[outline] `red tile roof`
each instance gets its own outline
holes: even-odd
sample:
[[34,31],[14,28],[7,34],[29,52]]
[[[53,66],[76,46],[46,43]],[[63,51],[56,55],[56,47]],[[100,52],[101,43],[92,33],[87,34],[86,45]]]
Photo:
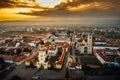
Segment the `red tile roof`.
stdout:
[[107,52],[118,52],[116,50],[104,49],[96,49],[94,50],[96,53]]
[[13,60],[18,56],[16,55],[4,55],[0,54],[0,58],[1,57],[5,60]]
[[47,47],[52,43],[48,41],[44,43],[44,46]]
[[81,64],[73,62],[71,64],[72,67],[79,66]]
[[25,36],[29,37],[42,38],[48,37],[46,36],[51,33],[39,34],[32,34],[28,33],[26,34],[21,34],[18,36],[23,37]]
[[58,45],[64,44],[64,42],[54,42]]
[[81,43],[82,45],[86,45],[87,44],[85,40],[84,39]]
[[64,49],[58,61],[58,63],[62,63],[61,64],[63,63],[66,52],[66,50]]
[[26,61],[29,62],[34,60],[36,56],[37,57],[39,55],[38,51],[36,54],[35,52],[35,55],[29,57]]
[[23,56],[17,56],[15,59],[14,57],[14,62],[19,62],[26,58],[26,56],[22,55]]
[[104,51],[105,52],[116,52],[116,50],[103,49],[96,49],[92,52],[94,52],[94,54],[98,54],[101,58],[108,62],[115,62],[115,58],[113,56],[105,55]]
[[16,42],[10,42],[9,41],[8,46],[15,46],[16,44]]
[[34,38],[36,39],[33,41],[38,42],[40,41],[40,38]]
[[68,48],[69,46],[69,45],[66,41],[63,46],[63,48]]

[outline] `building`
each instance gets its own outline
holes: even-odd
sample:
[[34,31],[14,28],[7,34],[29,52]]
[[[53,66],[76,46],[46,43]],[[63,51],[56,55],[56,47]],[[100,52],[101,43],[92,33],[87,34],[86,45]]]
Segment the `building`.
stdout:
[[43,51],[38,51],[37,61],[35,62],[37,62],[36,65],[37,68],[42,68],[47,69],[48,67],[48,62],[46,60],[47,54],[46,56],[46,51],[45,50]]
[[[64,59],[69,47],[69,44],[66,42],[55,42],[55,40],[50,41],[52,42],[47,42],[43,43],[45,42],[41,40],[39,43],[38,47],[39,49],[40,50],[36,51],[37,52],[33,54],[35,55],[33,55],[26,60],[25,63],[26,66],[31,66],[32,65],[38,68],[47,69],[53,67],[57,69],[61,69],[62,68]],[[62,52],[58,54],[58,48],[62,49]],[[55,58],[57,59],[53,61],[52,59],[56,59]]]
[[84,39],[77,42],[76,47],[76,49],[80,51],[81,54],[85,54],[86,53],[91,54],[92,52],[92,35],[90,34],[87,35],[87,40]]
[[13,56],[9,55],[1,55],[0,53],[0,57],[4,59],[6,63],[15,64],[15,65],[19,65],[23,63],[26,57],[25,55],[17,56],[19,55],[11,55]]
[[94,49],[93,52],[94,54],[101,63],[104,64],[112,65],[120,67],[120,57],[117,53],[117,50],[103,49]]
[[55,40],[52,40],[50,45],[48,46],[47,51],[47,55],[50,56],[55,56],[58,52],[58,48],[55,43]]
[[41,40],[39,45],[39,49],[37,59],[37,65],[36,63],[37,68],[42,68],[47,69],[48,67],[48,61],[46,61],[47,55],[47,51],[46,50],[48,49],[45,48],[44,41]]

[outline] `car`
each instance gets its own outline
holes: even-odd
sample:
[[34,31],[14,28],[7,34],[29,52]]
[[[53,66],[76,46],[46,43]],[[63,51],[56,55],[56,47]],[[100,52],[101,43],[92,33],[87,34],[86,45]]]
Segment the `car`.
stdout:
[[82,69],[82,67],[81,66],[77,66],[74,68],[78,69]]
[[69,67],[70,70],[75,70],[75,67]]
[[33,79],[39,79],[39,77],[38,76],[34,76],[34,77],[31,78]]

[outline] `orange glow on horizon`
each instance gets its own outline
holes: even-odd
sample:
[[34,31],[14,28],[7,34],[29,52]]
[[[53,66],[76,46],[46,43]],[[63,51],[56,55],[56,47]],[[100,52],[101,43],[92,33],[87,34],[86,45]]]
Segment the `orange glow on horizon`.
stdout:
[[26,8],[6,8],[4,9],[0,9],[0,19],[3,20],[23,20],[23,19],[25,20],[30,19],[34,19],[38,17],[36,16],[27,15],[19,14],[20,13],[32,13],[32,11],[42,11],[42,9]]

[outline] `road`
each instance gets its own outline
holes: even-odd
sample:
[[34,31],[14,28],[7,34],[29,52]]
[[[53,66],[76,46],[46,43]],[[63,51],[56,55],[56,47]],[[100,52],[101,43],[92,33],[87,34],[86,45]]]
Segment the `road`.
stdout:
[[76,56],[75,51],[75,47],[73,43],[72,46],[71,44],[72,50],[71,49],[72,53],[69,57],[69,58],[73,59],[69,61],[76,62],[76,57],[78,59],[78,63],[80,63],[80,61],[79,56]]

